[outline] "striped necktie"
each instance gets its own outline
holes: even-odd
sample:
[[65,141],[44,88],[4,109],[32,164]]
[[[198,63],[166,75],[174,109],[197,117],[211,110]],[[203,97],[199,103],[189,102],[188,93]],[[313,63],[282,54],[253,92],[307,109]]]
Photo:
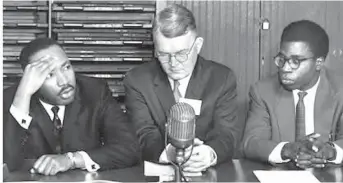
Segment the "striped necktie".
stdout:
[[62,151],[61,133],[62,128],[62,124],[60,118],[58,116],[59,107],[57,106],[55,106],[51,108],[52,111],[54,115],[53,118],[52,123],[53,121],[54,128],[53,132],[55,137],[56,137],[57,141],[55,149],[56,153],[60,154]]
[[305,128],[305,107],[303,99],[307,94],[307,92],[301,92],[303,91],[299,92],[298,93],[299,99],[297,104],[296,107],[296,134],[295,139],[298,140],[304,137],[306,133]]
[[181,98],[181,94],[179,90],[180,82],[178,80],[174,80],[174,87],[173,94],[176,102],[177,104],[180,98]]

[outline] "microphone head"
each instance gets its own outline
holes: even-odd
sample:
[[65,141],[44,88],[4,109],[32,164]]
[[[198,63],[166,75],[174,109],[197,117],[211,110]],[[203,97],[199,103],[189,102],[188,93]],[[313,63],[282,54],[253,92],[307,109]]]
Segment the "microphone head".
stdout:
[[177,103],[171,107],[169,115],[167,121],[167,128],[166,128],[170,142],[175,148],[184,149],[192,145],[195,137],[195,112],[193,108],[193,107],[186,103]]

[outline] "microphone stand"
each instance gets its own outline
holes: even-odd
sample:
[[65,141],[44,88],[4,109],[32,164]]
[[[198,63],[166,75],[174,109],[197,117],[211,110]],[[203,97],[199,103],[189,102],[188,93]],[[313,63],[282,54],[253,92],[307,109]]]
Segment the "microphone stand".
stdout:
[[177,148],[176,151],[176,164],[174,169],[175,173],[174,181],[179,183],[182,182],[181,179],[181,169],[180,171],[181,166],[184,161],[185,150],[181,148]]

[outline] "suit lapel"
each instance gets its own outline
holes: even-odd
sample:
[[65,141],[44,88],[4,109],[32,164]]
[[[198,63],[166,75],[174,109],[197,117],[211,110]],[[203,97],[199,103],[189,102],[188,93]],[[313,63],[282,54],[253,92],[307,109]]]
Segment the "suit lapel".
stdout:
[[[57,139],[54,135],[53,133],[54,127],[52,122],[48,114],[42,105],[37,97],[33,97],[32,99],[31,110],[30,115],[31,115],[33,120],[32,123],[34,120],[41,129],[43,135],[50,146],[51,149],[55,149],[57,141]],[[29,124],[32,125],[34,124]]]
[[203,58],[199,57],[198,58],[196,65],[194,69],[188,85],[187,88],[185,96],[185,98],[201,100],[201,95],[205,87],[203,87],[203,84],[205,80],[203,79],[204,77],[205,72],[202,72],[202,59]]
[[287,140],[288,141],[294,141],[295,139],[295,110],[294,103],[293,94],[291,91],[285,90],[280,84],[280,86],[276,103],[276,113],[279,127],[279,131],[281,138],[280,140],[283,141]]
[[73,123],[74,125],[80,115],[79,114],[81,110],[81,103],[80,92],[79,85],[76,89],[75,97],[74,101],[66,106],[65,111],[63,123],[63,134],[67,130],[72,132],[74,128],[73,127]]
[[325,70],[323,70],[318,88],[317,89],[314,106],[314,126],[315,132],[320,133],[322,138],[328,140],[331,126],[334,119],[333,120],[335,110],[333,109],[336,103],[334,99],[335,93],[332,88],[325,73]]
[[154,89],[156,96],[158,99],[162,107],[164,112],[165,112],[165,116],[167,116],[169,115],[169,111],[171,107],[171,106],[175,104],[175,100],[172,91],[167,75],[164,73],[162,68],[158,68],[155,75],[154,80]]

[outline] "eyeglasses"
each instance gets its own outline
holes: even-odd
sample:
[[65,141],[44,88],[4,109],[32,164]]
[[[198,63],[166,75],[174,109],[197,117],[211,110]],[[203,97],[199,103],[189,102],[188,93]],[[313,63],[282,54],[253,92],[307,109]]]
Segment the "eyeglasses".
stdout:
[[282,68],[283,68],[286,62],[288,62],[288,63],[292,69],[296,69],[299,68],[299,67],[301,63],[302,62],[306,60],[315,58],[316,57],[300,58],[296,58],[298,57],[291,56],[291,58],[289,58],[285,57],[282,53],[278,53],[274,58],[274,61],[277,67]]
[[178,62],[182,63],[188,60],[188,57],[194,46],[197,39],[198,38],[196,38],[193,43],[191,47],[187,53],[177,53],[173,54],[167,53],[161,53],[157,52],[155,53],[157,58],[159,59],[161,63],[168,63],[170,62],[172,57],[176,57],[175,58]]

